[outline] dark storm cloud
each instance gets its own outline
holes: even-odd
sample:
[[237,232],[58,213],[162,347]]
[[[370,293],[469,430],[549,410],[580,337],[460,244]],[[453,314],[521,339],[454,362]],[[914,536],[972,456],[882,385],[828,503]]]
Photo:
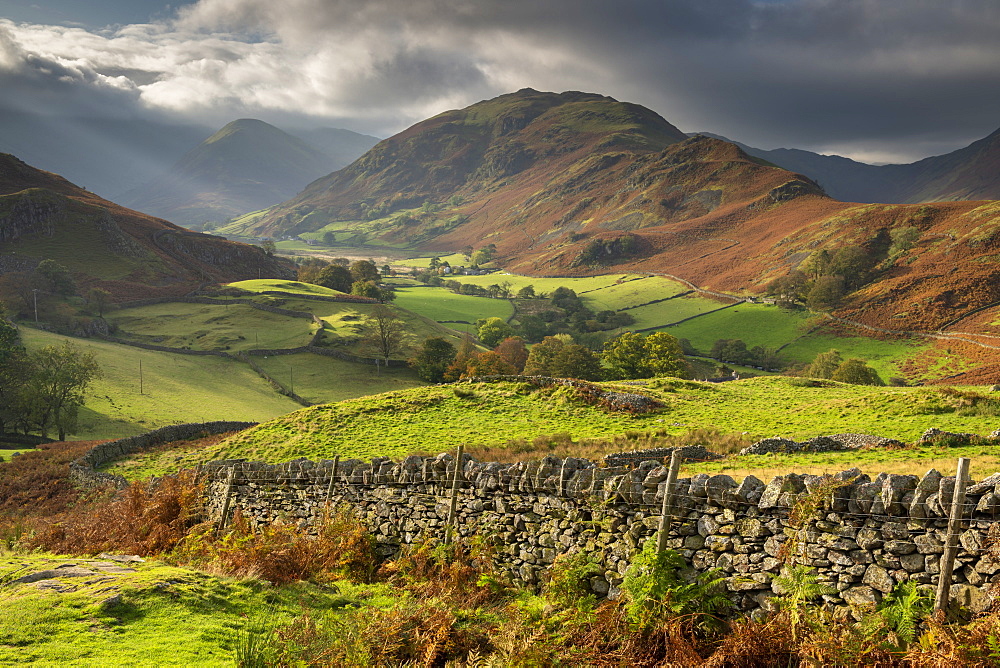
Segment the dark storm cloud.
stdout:
[[9,25],[11,37],[22,51],[70,68],[84,85],[133,91],[143,108],[222,120],[241,115],[319,122],[385,135],[435,113],[523,87],[551,90],[588,90],[647,105],[684,130],[708,130],[768,148],[781,145],[843,152],[875,159],[907,159],[954,149],[1000,126],[1000,4],[992,0],[771,0],[544,0],[202,0],[182,8],[176,20],[103,33],[60,30],[37,27]]

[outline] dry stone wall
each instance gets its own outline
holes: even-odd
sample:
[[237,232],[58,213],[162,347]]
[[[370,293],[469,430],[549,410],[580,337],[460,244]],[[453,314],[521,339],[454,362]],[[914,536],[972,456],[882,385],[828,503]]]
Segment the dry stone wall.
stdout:
[[[787,474],[766,483],[750,475],[739,483],[729,476],[699,474],[676,481],[667,546],[678,551],[698,570],[721,569],[734,602],[745,612],[766,609],[774,592],[772,580],[787,563],[814,567],[821,579],[837,589],[824,599],[838,605],[877,602],[902,581],[935,584],[945,539],[955,479],[932,470],[924,476],[882,474],[872,478],[855,469],[832,476]],[[658,460],[628,460],[629,465],[600,466],[585,459],[547,457],[540,461],[509,464],[478,462],[465,455],[461,468],[455,531],[462,536],[484,535],[496,548],[496,564],[519,585],[536,587],[559,554],[582,549],[599,560],[602,573],[591,579],[590,586],[597,595],[616,597],[633,554],[656,533],[669,469]],[[384,557],[396,553],[401,546],[444,536],[455,460],[449,453],[432,457],[411,456],[398,463],[385,458],[337,462],[300,460],[277,465],[240,461],[215,462],[207,466],[209,511],[218,520],[230,494],[231,506],[256,525],[288,520],[304,527],[314,526],[327,504],[353,506],[370,528]],[[974,607],[986,605],[991,584],[1000,581],[1000,560],[990,552],[1000,501],[999,473],[967,488],[952,595]]]

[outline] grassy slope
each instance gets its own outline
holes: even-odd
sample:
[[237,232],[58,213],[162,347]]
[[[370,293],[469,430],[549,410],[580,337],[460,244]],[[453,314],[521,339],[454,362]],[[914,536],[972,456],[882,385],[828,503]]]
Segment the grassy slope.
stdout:
[[364,395],[417,387],[423,385],[414,372],[407,368],[378,368],[374,366],[346,362],[335,358],[305,353],[292,355],[273,356],[256,360],[265,371],[287,387],[291,384],[297,394],[314,403],[325,403],[339,401]]
[[953,402],[931,388],[876,388],[832,383],[827,387],[798,387],[785,377],[768,377],[715,385],[663,379],[639,389],[668,403],[664,411],[635,417],[611,413],[581,403],[563,390],[535,390],[515,384],[473,385],[474,396],[462,397],[455,391],[469,386],[436,386],[375,396],[301,410],[242,433],[210,449],[185,455],[177,461],[178,451],[152,456],[151,470],[168,470],[215,458],[245,457],[279,462],[301,456],[315,458],[344,457],[399,456],[414,452],[440,452],[461,443],[472,445],[501,445],[511,440],[568,431],[574,438],[608,436],[632,430],[664,429],[677,435],[698,427],[746,433],[753,439],[777,435],[799,438],[856,431],[914,441],[928,427],[985,434],[995,429],[995,417],[956,415]]
[[0,449],[0,463],[9,462],[17,454],[34,451],[34,448],[27,448],[25,449]]
[[[478,318],[498,317],[505,320],[513,314],[513,307],[509,301],[456,294],[447,289],[425,286],[397,287],[395,304],[401,307],[420,314],[439,322],[447,322],[448,328],[475,333],[473,325]],[[454,321],[465,321],[472,324],[463,324]]]
[[218,305],[177,303],[172,302],[109,312],[108,320],[120,328],[120,335],[159,345],[196,350],[221,350],[236,351],[257,348],[292,348],[306,345],[315,328],[312,322],[303,318],[295,318],[259,310],[244,304]]
[[750,348],[755,346],[772,347],[776,348],[794,339],[803,333],[802,328],[809,321],[810,315],[807,311],[786,311],[775,306],[748,304],[741,304],[734,307],[700,317],[664,330],[677,337],[689,339],[696,349],[706,353],[710,351],[715,341],[721,338],[743,339]]
[[[392,602],[379,586],[359,586],[338,582],[338,593],[305,583],[275,588],[260,580],[217,577],[156,562],[129,565],[135,572],[58,580],[68,591],[45,590],[26,583],[6,589],[0,601],[0,664],[44,666],[231,666],[240,634],[266,614],[268,623],[286,623],[306,611],[319,615],[349,603],[387,606]],[[0,576],[26,566],[31,573],[71,563],[86,567],[95,560],[38,555],[0,555]]]
[[[80,416],[80,428],[74,437],[93,439],[127,436],[171,424],[217,420],[266,420],[294,410],[300,405],[277,394],[248,367],[237,362],[215,357],[194,357],[130,348],[101,341],[73,339],[24,327],[21,331],[28,350],[69,341],[95,356],[105,375],[94,383]],[[143,393],[139,395],[138,372],[140,359],[143,367]]]

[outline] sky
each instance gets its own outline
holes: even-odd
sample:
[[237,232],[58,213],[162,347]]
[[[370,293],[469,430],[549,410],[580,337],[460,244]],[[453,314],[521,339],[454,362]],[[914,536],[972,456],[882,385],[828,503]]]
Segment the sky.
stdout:
[[907,162],[957,149],[1000,128],[1000,3],[996,0],[531,0],[199,0],[167,3],[157,0],[0,0],[0,108],[53,116],[168,119],[219,127],[236,118],[254,117],[288,128],[341,127],[385,138],[428,116],[526,87],[549,91],[582,90],[648,106],[685,132],[709,131],[762,148],[794,147],[874,162]]

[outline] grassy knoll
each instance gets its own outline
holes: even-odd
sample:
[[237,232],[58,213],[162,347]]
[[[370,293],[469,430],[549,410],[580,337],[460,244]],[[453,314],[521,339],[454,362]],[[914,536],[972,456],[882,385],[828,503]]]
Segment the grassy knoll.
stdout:
[[959,400],[930,388],[882,388],[826,383],[821,387],[802,387],[796,378],[763,377],[716,385],[659,378],[638,389],[667,403],[664,410],[636,417],[607,412],[581,402],[568,390],[535,389],[524,385],[508,383],[427,387],[362,398],[301,410],[242,433],[205,450],[180,456],[177,451],[148,456],[159,458],[153,470],[171,470],[210,459],[241,457],[279,462],[297,457],[328,458],[337,453],[343,457],[399,456],[414,452],[438,452],[462,443],[477,446],[496,446],[545,434],[568,433],[575,438],[604,437],[636,430],[658,430],[679,435],[695,428],[712,428],[724,433],[743,432],[751,439],[777,435],[798,438],[849,432],[870,433],[912,442],[928,427],[984,434],[995,429],[995,417],[984,414],[974,415],[958,406]]
[[708,353],[717,339],[721,338],[742,339],[750,347],[759,346],[776,348],[791,341],[803,333],[802,328],[809,322],[810,314],[806,311],[790,311],[769,305],[741,304],[731,308],[702,316],[664,330],[677,337],[689,339],[696,349]]
[[[43,666],[232,666],[236,650],[263,618],[268,625],[288,623],[304,613],[319,614],[349,605],[390,605],[392,600],[377,587],[338,583],[337,593],[307,583],[274,587],[260,580],[219,577],[158,562],[131,563],[124,569],[102,571],[99,565],[118,566],[105,560],[23,554],[0,556],[0,582],[5,574],[24,575],[68,565],[95,570],[95,576],[47,579],[35,584],[20,584],[7,587],[0,601],[0,664]],[[38,584],[58,584],[60,588],[39,588]]]
[[[170,424],[219,420],[266,420],[299,408],[298,404],[277,394],[246,365],[219,357],[195,357],[143,350],[95,340],[80,340],[22,327],[22,337],[28,350],[69,341],[86,351],[95,354],[104,376],[94,383],[80,416],[80,428],[73,436],[77,438],[111,438],[136,434]],[[139,363],[141,359],[143,374],[143,393],[139,394]]]
[[[513,314],[513,308],[509,300],[495,299],[456,294],[445,288],[424,286],[397,287],[395,304],[401,307],[420,314],[440,323],[446,323],[449,328],[474,333],[473,325],[478,318],[499,317],[505,320]],[[465,324],[455,321],[464,321],[471,324]]]
[[366,395],[416,387],[423,385],[414,372],[407,368],[378,368],[374,366],[347,362],[331,357],[305,353],[254,359],[261,367],[285,386],[293,385],[296,393],[314,403],[327,403]]
[[290,348],[305,345],[314,331],[312,321],[258,310],[244,304],[218,305],[172,302],[112,311],[108,317],[109,321],[119,328],[119,336],[170,347],[197,350],[219,350],[236,351],[257,348]]

